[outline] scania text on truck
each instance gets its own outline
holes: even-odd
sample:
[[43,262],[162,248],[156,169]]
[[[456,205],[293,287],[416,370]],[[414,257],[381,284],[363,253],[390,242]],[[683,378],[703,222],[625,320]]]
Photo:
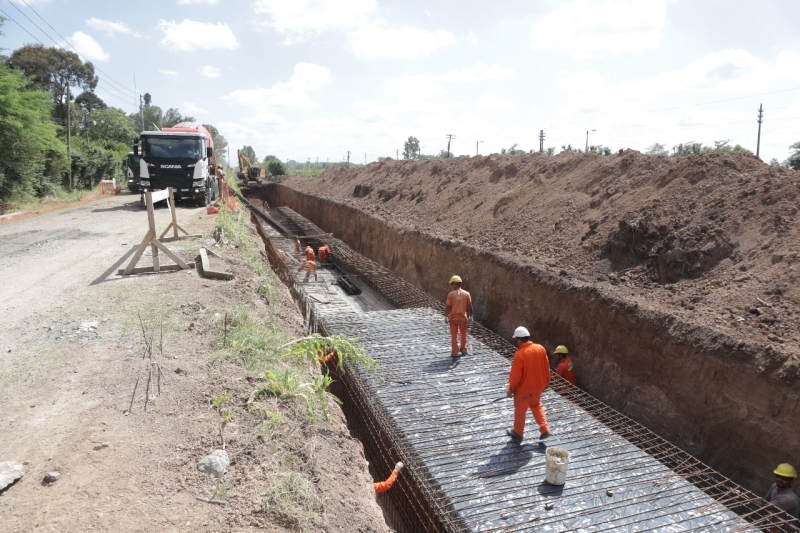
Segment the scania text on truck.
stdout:
[[218,197],[217,178],[214,171],[213,159],[213,139],[211,133],[201,125],[190,123],[180,123],[173,127],[164,128],[160,131],[145,131],[140,133],[141,150],[138,144],[134,144],[134,153],[141,153],[139,165],[140,174],[139,191],[142,195],[148,190],[163,190],[172,186],[175,198],[194,200],[203,205],[208,205]]

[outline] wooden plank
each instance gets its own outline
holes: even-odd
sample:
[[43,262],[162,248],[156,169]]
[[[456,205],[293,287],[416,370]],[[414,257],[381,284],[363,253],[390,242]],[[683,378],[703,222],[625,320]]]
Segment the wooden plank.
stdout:
[[168,188],[169,200],[169,206],[171,213],[171,221],[172,219],[171,225],[174,231],[174,237],[178,237],[178,227],[176,215],[175,203],[174,198],[172,186]]
[[234,274],[223,272],[208,270],[204,270],[203,273],[204,277],[215,279],[224,280],[231,280],[235,278]]
[[202,234],[188,234],[183,236],[173,237],[160,238],[159,241],[163,243],[170,242],[187,239],[192,238],[198,238],[202,237]]
[[149,230],[139,246],[135,254],[125,269],[121,269],[120,274],[129,275],[133,271],[135,266],[149,244],[151,239],[155,237],[155,233]]
[[[134,268],[130,274],[151,273],[155,273],[153,267],[137,267],[139,268]],[[186,270],[180,266],[181,265],[175,265],[165,265],[160,267],[160,272]],[[195,268],[195,262],[190,262],[185,264],[187,265],[187,268]],[[117,274],[124,275],[124,269],[119,269]]]
[[169,198],[170,194],[169,187],[167,190],[153,191],[148,191],[152,199],[152,202],[155,203]]
[[207,252],[205,248],[200,248],[199,253],[200,251],[201,262],[202,268],[204,272],[210,270],[210,266]]
[[172,252],[163,244],[154,238],[151,242],[152,242],[153,246],[158,248],[177,264],[184,268],[184,269],[189,268],[185,262]]

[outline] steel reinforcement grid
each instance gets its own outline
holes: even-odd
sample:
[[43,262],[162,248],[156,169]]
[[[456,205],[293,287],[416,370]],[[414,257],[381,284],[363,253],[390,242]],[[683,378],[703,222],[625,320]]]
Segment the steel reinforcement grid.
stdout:
[[[546,444],[570,450],[569,474],[564,488],[544,484],[544,447],[528,439],[521,444],[509,443],[503,432],[512,420],[511,402],[502,400],[512,348],[509,342],[478,324],[470,327],[471,355],[455,361],[449,357],[449,338],[441,322],[444,305],[355,251],[286,207],[268,214],[288,235],[258,225],[271,263],[303,309],[309,330],[358,337],[382,368],[371,374],[347,365],[345,374],[337,377],[333,392],[345,401],[344,409],[354,434],[363,442],[374,478],[385,479],[398,459],[409,465],[393,489],[380,496],[390,520],[402,531],[597,531],[604,530],[645,531],[800,531],[800,523],[636,422],[554,375],[543,400],[554,435]],[[285,261],[297,238],[314,248],[324,242],[333,249],[336,267],[389,300],[399,310],[349,314],[328,314],[307,297]]]

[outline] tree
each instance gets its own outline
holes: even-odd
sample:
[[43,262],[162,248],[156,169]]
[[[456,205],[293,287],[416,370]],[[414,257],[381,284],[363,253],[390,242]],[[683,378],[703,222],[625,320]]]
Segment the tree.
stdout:
[[126,154],[137,135],[137,131],[132,128],[129,120],[124,111],[114,108],[107,108],[94,112],[91,116],[91,121],[88,125],[89,138],[94,142],[98,142],[102,144],[107,148],[111,148],[118,144],[125,145]]
[[695,155],[702,153],[703,147],[702,143],[699,143],[692,141],[685,143],[681,143],[673,147],[671,156],[676,157],[684,157],[688,156]]
[[150,93],[145,93],[143,96],[144,105],[147,106],[149,106],[150,105],[152,101],[152,95],[151,97]]
[[664,144],[659,143],[655,143],[648,147],[645,153],[651,155],[667,155],[669,153]]
[[414,136],[410,136],[404,144],[403,158],[407,160],[412,159],[419,159],[420,151],[420,143],[418,139]]
[[268,172],[272,175],[286,175],[286,168],[282,162],[277,159],[273,159],[267,164],[267,168]]
[[556,147],[548,147],[546,150],[547,155],[552,156],[555,154]]
[[94,65],[90,62],[83,63],[77,53],[55,47],[47,48],[40,44],[26,45],[14,51],[7,62],[9,66],[21,70],[28,76],[31,87],[43,90],[51,91],[53,100],[55,104],[54,113],[55,117],[62,120],[66,119],[66,101],[67,85],[86,90],[92,90],[97,86],[98,78],[95,74]]
[[172,127],[179,123],[186,122],[195,122],[196,119],[194,117],[186,116],[182,116],[177,108],[170,108],[164,113],[163,118],[162,127]]
[[451,157],[451,153],[448,151],[444,149],[442,149],[436,157],[435,155],[435,157],[447,159]]
[[781,167],[783,166],[778,159],[773,157],[769,162],[769,165],[775,167]]
[[501,154],[504,155],[510,155],[523,154],[526,152],[525,151],[521,149],[517,149],[518,144],[516,143],[515,143],[508,149],[501,148]]
[[137,132],[142,131],[151,131],[163,127],[164,121],[164,115],[163,111],[159,106],[151,105],[144,105],[140,111],[129,115],[129,118],[131,125]]
[[582,153],[582,150],[578,149],[572,147],[570,143],[566,145],[562,145],[562,148],[561,146],[562,151],[566,151],[573,152]]
[[87,90],[79,95],[75,100],[75,104],[81,108],[85,112],[91,112],[104,109],[108,107],[103,100],[96,95],[93,91]]
[[702,151],[705,153],[714,152],[720,152],[727,153],[732,152],[749,154],[750,155],[754,155],[753,152],[745,148],[738,144],[734,146],[730,146],[729,140],[721,140],[719,141],[714,141],[714,147],[703,147]]
[[587,153],[593,153],[598,155],[607,156],[611,154],[611,148],[600,145],[590,145]]
[[227,141],[213,125],[207,124],[202,124],[212,135],[214,146],[214,151],[217,164],[222,165],[226,164],[226,149],[228,145]]
[[258,160],[253,147],[249,145],[245,145],[241,150],[242,154],[246,156],[253,164],[257,164]]
[[793,152],[789,157],[784,165],[791,169],[800,170],[800,142],[797,142],[789,147]]
[[3,155],[0,159],[0,198],[5,199],[32,194],[44,195],[50,192],[59,183],[61,171],[66,169],[66,147],[57,135],[57,128],[50,118],[51,105],[50,94],[40,89],[30,88],[29,83],[22,72],[0,64],[0,125],[0,151]]

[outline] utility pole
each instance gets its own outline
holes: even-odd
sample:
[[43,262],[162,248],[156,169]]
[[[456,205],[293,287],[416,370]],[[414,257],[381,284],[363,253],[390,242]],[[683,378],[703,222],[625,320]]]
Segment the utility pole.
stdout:
[[66,101],[67,109],[67,149],[68,153],[69,173],[69,189],[73,190],[72,175],[71,147],[71,131],[70,90],[70,86],[67,82],[67,103]]
[[396,149],[396,160],[399,160],[399,149]]
[[760,143],[761,125],[763,121],[763,104],[760,104],[758,112],[758,129],[757,146],[757,150],[756,154],[757,158],[760,158]]
[[595,132],[596,130],[597,129],[593,129],[591,130],[587,130],[586,135],[586,139],[585,152],[588,153],[588,142],[589,132]]
[[479,144],[485,142],[483,141],[476,141],[476,156],[479,155]]
[[540,148],[539,152],[542,153],[544,152],[544,146],[545,134],[543,130],[540,130],[539,139],[540,144]]
[[139,95],[140,103],[140,113],[142,124],[142,131],[145,131],[145,124],[143,112],[143,108],[142,99],[143,99],[142,95]]
[[367,155],[365,152],[364,156],[365,154],[365,167],[367,164]]
[[446,134],[447,139],[448,137],[447,154],[447,158],[450,158],[450,146],[451,140],[456,138],[456,136],[452,134]]
[[350,155],[351,152],[348,149],[347,154],[347,161],[346,166],[349,167]]

